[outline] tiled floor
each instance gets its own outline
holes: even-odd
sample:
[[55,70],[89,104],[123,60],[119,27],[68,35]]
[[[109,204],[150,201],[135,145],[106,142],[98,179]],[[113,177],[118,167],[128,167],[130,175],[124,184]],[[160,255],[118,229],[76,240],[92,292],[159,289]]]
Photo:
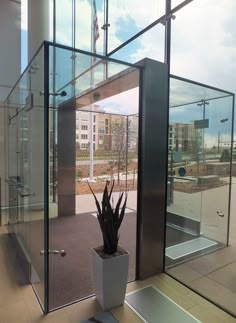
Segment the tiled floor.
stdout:
[[[14,266],[14,254],[9,254],[10,243],[4,227],[0,227],[0,275],[1,279],[0,288],[0,322],[3,323],[68,323],[77,323],[96,314],[102,310],[100,308],[93,297],[89,299],[67,307],[44,316],[40,308],[34,293],[30,285],[25,284],[25,280],[22,272]],[[194,316],[203,322],[210,323],[217,323],[236,322],[236,320],[182,285],[167,275],[163,274],[146,280],[134,282],[128,285],[127,293],[151,284],[152,284],[163,292],[174,301]],[[141,321],[133,311],[126,305],[112,310],[113,315],[118,319],[120,323],[139,323]]]
[[219,304],[236,315],[236,233],[236,200],[233,198],[236,193],[236,183],[233,181],[232,190],[231,209],[229,242],[230,246],[209,254],[205,255],[168,269],[168,271],[171,275],[216,303]]
[[168,270],[169,273],[195,290],[199,292],[213,301],[220,304],[231,312],[236,314],[236,248],[232,247],[232,246],[221,250],[174,267]]

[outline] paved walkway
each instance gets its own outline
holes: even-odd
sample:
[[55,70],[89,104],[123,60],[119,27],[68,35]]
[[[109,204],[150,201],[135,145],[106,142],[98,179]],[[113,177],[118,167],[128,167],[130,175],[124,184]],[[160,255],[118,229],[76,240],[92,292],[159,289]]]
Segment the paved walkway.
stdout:
[[[76,198],[76,214],[78,214],[90,212],[94,212],[96,211],[96,207],[95,203],[94,198],[91,194],[85,194],[81,195],[77,195]],[[127,204],[127,208],[134,210],[138,209],[137,208],[137,191],[129,191],[128,194]],[[114,200],[114,204],[115,204],[120,194],[119,192],[114,192],[113,194]],[[95,195],[97,196],[99,203],[102,199],[102,193],[99,193]]]

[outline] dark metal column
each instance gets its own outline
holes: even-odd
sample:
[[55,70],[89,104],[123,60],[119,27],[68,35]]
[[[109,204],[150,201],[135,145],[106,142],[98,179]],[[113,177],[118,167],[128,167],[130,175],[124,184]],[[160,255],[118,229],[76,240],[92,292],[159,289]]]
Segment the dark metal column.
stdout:
[[150,59],[145,59],[137,64],[143,66],[143,70],[141,74],[140,95],[140,102],[139,127],[139,161],[138,172],[139,176],[138,193],[138,222],[137,226],[138,230],[137,237],[137,279],[143,279],[155,275],[163,271],[164,258],[165,236],[166,195],[167,169],[167,155],[168,147],[167,143],[168,127],[168,69],[167,65]]
[[76,136],[76,116],[75,103],[73,100],[58,108],[58,216],[70,216],[75,214],[75,180],[76,158],[75,148]]

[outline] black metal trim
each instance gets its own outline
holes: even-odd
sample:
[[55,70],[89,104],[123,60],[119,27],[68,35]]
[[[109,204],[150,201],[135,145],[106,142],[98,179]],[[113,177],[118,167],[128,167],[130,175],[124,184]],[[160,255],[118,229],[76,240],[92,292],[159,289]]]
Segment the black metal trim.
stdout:
[[63,49],[71,51],[92,57],[94,57],[100,59],[105,60],[123,65],[131,67],[141,68],[139,66],[134,64],[125,62],[117,59],[112,58],[98,54],[96,54],[83,50],[82,50],[68,46],[48,41],[44,41],[41,45],[40,47],[42,47],[44,43],[50,46],[54,46],[54,47]]
[[[167,89],[168,87],[167,100],[168,111],[167,120],[167,129],[166,148],[167,146],[166,153],[166,161],[167,165],[166,169],[166,173],[165,198],[165,207],[164,220],[165,226],[164,235],[164,239],[163,244],[164,242],[163,255],[163,264],[162,271],[165,272],[166,265],[165,263],[166,237],[167,215],[167,198],[168,200],[167,194],[168,184],[167,186],[168,178],[168,167],[169,141],[169,130],[168,132],[169,125],[170,103],[170,71],[171,49],[171,19],[166,20],[165,31],[165,63],[167,64],[168,68],[168,84]],[[166,0],[166,17],[171,14],[171,0]]]
[[[165,28],[165,58],[164,62],[168,65],[168,74],[170,74],[170,70],[171,52],[171,19],[167,19],[166,21]],[[166,17],[171,16],[171,0],[166,0]]]
[[230,219],[231,203],[232,185],[232,170],[233,166],[232,164],[233,160],[233,156],[234,138],[234,117],[235,113],[234,109],[235,105],[235,95],[233,95],[232,98],[232,114],[231,133],[231,149],[230,147],[231,152],[230,165],[230,169],[229,180],[230,178],[229,185],[229,193],[228,206],[228,210],[227,229],[227,245],[229,245],[229,241],[230,223]]
[[107,26],[104,31],[105,37],[104,41],[105,43],[105,47],[104,45],[105,50],[104,55],[107,56],[108,52],[108,30],[109,22],[108,24],[109,16],[109,1],[107,0],[105,0],[105,9],[104,7],[105,13],[104,11],[105,19],[105,25]]
[[[158,24],[162,24],[162,22],[166,20],[166,14],[164,14],[156,20],[150,24],[142,30],[120,45],[116,48],[107,54],[108,57],[112,55],[119,50],[124,47],[131,42],[146,32],[157,25]],[[171,16],[178,11],[188,4],[194,0],[185,0],[180,4],[173,8],[170,12],[170,16]]]
[[168,163],[169,145],[169,130],[168,132],[169,125],[169,121],[170,109],[169,105],[170,97],[170,78],[168,75],[168,95],[167,102],[168,109],[167,122],[166,127],[167,125],[167,133],[166,148],[167,146],[166,153],[166,165],[167,163],[166,172],[166,176],[165,195],[165,209],[164,220],[165,226],[164,235],[164,239],[163,258],[163,266],[162,271],[165,272],[165,270],[166,266],[165,261],[166,240],[166,236],[167,218],[167,209],[168,191],[167,193],[168,187],[167,183],[168,181]]
[[48,135],[49,127],[49,44],[45,43],[44,46],[44,130],[44,189],[44,250],[46,251],[44,255],[44,311],[46,315],[49,311],[49,256],[48,252],[49,248],[49,133]]
[[137,167],[138,171],[137,184],[137,203],[136,224],[136,268],[135,279],[138,280],[140,279],[140,250],[141,228],[142,224],[141,219],[141,215],[140,211],[142,208],[141,198],[138,198],[141,196],[142,188],[142,170],[143,158],[142,151],[143,153],[142,144],[142,113],[143,109],[142,105],[143,99],[143,70],[141,69],[139,73],[139,110],[138,114],[139,118],[138,123],[138,154],[137,163],[138,163]]
[[[200,99],[200,100],[187,103],[179,104],[171,106],[170,105],[170,109],[180,107],[186,106],[194,104],[198,104],[198,103],[202,102],[203,99]],[[229,96],[233,96],[230,94],[225,94],[227,95],[211,98],[203,100],[205,101],[209,101],[221,99],[231,97]]]
[[234,93],[232,92],[227,91],[219,88],[208,85],[204,83],[202,83],[188,79],[172,74],[170,74],[170,78],[172,78],[182,81],[193,84],[204,87],[217,91],[225,93],[230,95],[234,95]]

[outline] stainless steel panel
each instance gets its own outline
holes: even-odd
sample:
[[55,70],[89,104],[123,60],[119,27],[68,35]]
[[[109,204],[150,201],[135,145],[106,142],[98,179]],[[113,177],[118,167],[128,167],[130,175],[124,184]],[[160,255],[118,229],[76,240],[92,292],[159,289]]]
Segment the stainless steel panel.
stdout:
[[141,83],[140,132],[139,171],[138,208],[138,221],[139,225],[138,246],[138,261],[137,278],[142,279],[155,275],[163,271],[164,251],[165,215],[166,211],[166,187],[167,165],[167,149],[168,121],[168,70],[167,65],[150,59],[145,59],[138,64],[144,67],[142,74]]

